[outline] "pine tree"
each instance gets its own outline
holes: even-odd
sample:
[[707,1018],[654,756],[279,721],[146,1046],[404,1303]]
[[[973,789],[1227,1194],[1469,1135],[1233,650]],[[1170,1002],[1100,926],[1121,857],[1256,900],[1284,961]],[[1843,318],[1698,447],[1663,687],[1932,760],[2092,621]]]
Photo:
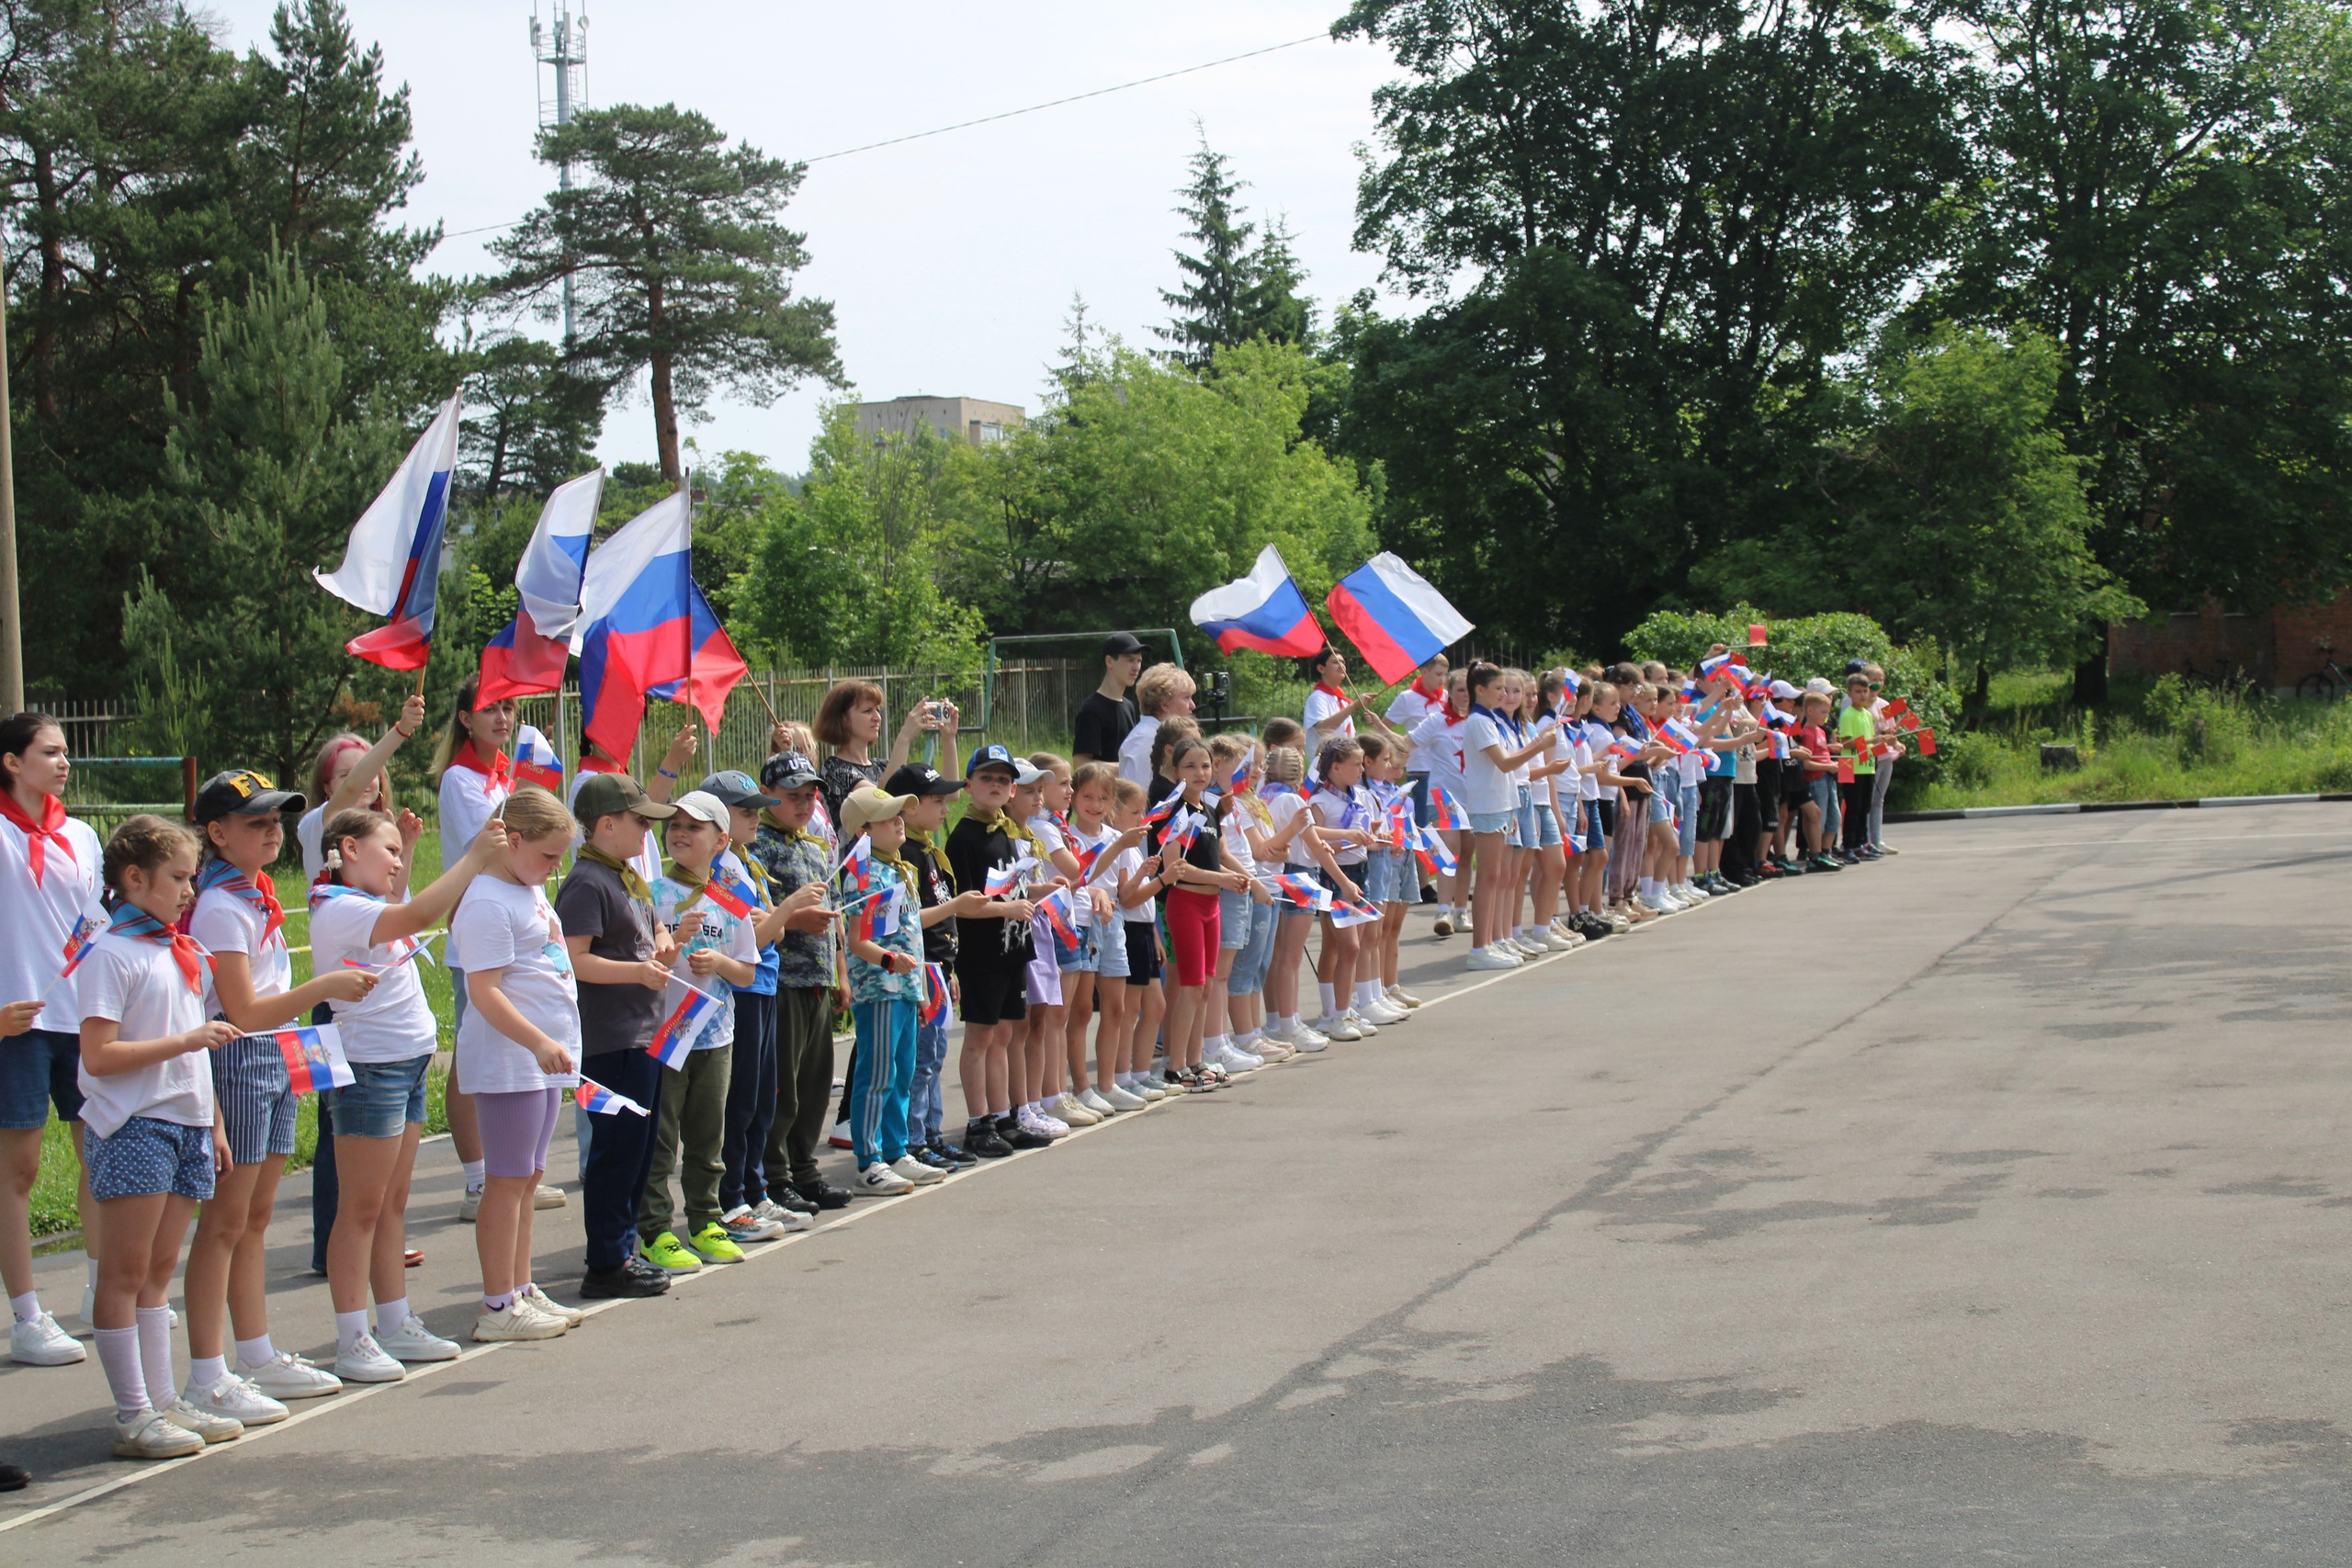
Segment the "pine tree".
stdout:
[[1198,371],[1206,369],[1219,348],[1237,346],[1261,335],[1277,343],[1310,344],[1313,305],[1297,291],[1306,277],[1292,248],[1295,236],[1279,218],[1262,232],[1234,198],[1245,184],[1231,175],[1228,159],[1207,145],[1204,136],[1192,162],[1193,181],[1180,191],[1183,203],[1175,210],[1192,225],[1182,234],[1199,246],[1199,253],[1174,252],[1177,265],[1187,280],[1176,292],[1161,291],[1162,301],[1179,311],[1168,327],[1153,329],[1159,337],[1178,345],[1167,356]]

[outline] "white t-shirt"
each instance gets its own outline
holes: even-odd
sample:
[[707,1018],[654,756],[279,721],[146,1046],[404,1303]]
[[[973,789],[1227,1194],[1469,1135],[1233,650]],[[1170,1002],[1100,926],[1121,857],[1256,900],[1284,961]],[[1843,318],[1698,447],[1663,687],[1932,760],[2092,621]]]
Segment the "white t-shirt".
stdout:
[[[1442,697],[1426,697],[1408,685],[1388,705],[1388,712],[1384,716],[1398,733],[1409,740],[1432,708],[1442,709],[1446,705]],[[1422,759],[1419,746],[1416,743],[1412,754],[1405,760],[1405,771],[1409,773],[1427,773],[1430,770],[1429,763]]]
[[[31,1000],[46,995],[63,971],[65,939],[80,918],[88,914],[101,930],[107,919],[100,899],[103,847],[96,832],[85,822],[68,817],[61,829],[67,845],[45,839],[43,875],[37,886],[31,874],[28,835],[13,824],[0,820],[0,1001]],[[34,1027],[61,1033],[75,1033],[81,1021],[76,986],[59,987]]]
[[695,977],[687,962],[693,953],[716,948],[723,956],[756,965],[758,955],[752,920],[731,915],[698,892],[691,894],[684,886],[667,875],[653,880],[650,885],[657,919],[674,931],[680,926],[682,915],[701,917],[693,937],[683,940],[671,971],[681,982],[720,997],[721,1004],[692,1043],[693,1051],[714,1049],[732,1043],[736,1003],[732,985],[717,976]]
[[388,905],[369,894],[347,891],[313,901],[310,925],[314,974],[335,973],[350,959],[385,971],[373,990],[358,1003],[331,1002],[347,1061],[380,1064],[409,1061],[437,1049],[437,1023],[424,991],[416,966],[430,960],[423,953],[387,968],[411,950],[416,938],[382,945],[370,942],[374,926]]
[[[1276,834],[1287,829],[1299,815],[1307,809],[1307,798],[1295,790],[1290,790],[1267,801],[1272,829]],[[1309,834],[1314,830],[1311,823],[1291,839],[1285,852],[1285,863],[1288,867],[1304,868],[1318,864],[1309,845]]]
[[1428,773],[1432,790],[1441,786],[1459,796],[1464,781],[1464,754],[1463,736],[1465,720],[1450,719],[1442,704],[1432,706],[1409,736],[1413,743],[1412,771]]
[[234,953],[246,956],[253,992],[257,998],[282,995],[292,988],[292,968],[284,927],[266,934],[266,918],[264,912],[226,886],[214,886],[199,894],[190,919],[189,933],[211,953]]
[[[1113,869],[1106,878],[1116,895],[1116,889],[1136,874],[1146,857],[1141,846],[1132,846],[1113,859]],[[1136,904],[1119,904],[1120,917],[1125,921],[1151,921],[1156,916],[1155,900],[1148,894]]]
[[1602,787],[1597,776],[1596,751],[1589,730],[1581,723],[1564,727],[1564,732],[1572,731],[1576,737],[1573,750],[1578,771],[1577,781],[1578,796],[1584,800],[1599,800]]
[[1516,809],[1517,787],[1512,773],[1498,768],[1487,754],[1488,748],[1512,749],[1512,737],[1507,728],[1485,713],[1474,712],[1464,719],[1462,740],[1464,762],[1461,798],[1464,810],[1476,814],[1488,814]]
[[323,830],[324,806],[310,808],[297,821],[295,834],[302,861],[306,884],[315,882],[324,866]]
[[[1548,807],[1552,798],[1553,776],[1533,777],[1534,767],[1539,763],[1548,764],[1556,759],[1552,753],[1555,748],[1547,748],[1546,751],[1539,752],[1525,764],[1517,776],[1529,786],[1531,802],[1540,807]],[[1551,734],[1556,739],[1557,720],[1547,715],[1537,720],[1529,735],[1532,739],[1535,734]]]
[[1152,776],[1150,755],[1154,740],[1161,722],[1157,716],[1142,717],[1123,741],[1119,749],[1117,761],[1119,775],[1148,789]]
[[[1311,801],[1321,826],[1332,829],[1370,827],[1368,808],[1360,801],[1327,787],[1317,792]],[[1343,867],[1363,864],[1369,852],[1360,844],[1332,846],[1332,859]]]
[[1255,818],[1246,805],[1237,803],[1227,813],[1220,830],[1222,853],[1226,869],[1241,871],[1254,879],[1261,874],[1261,870],[1250,851],[1247,827],[1255,823]]
[[[438,794],[438,824],[445,868],[460,858],[509,796],[509,788],[496,784],[489,774],[454,762],[442,774]],[[444,947],[445,963],[455,971],[467,967],[460,943],[453,929]]]
[[[560,919],[539,886],[521,886],[485,874],[469,884],[450,925],[453,939],[462,932],[475,971],[503,970],[500,990],[526,1021],[580,1058],[581,1040],[576,982]],[[545,1075],[530,1051],[492,1027],[479,1007],[469,1007],[458,1031],[456,1049],[458,1076],[469,1092],[509,1093],[572,1086],[578,1074]]]
[[[201,965],[198,987],[192,991],[167,944],[108,931],[100,936],[75,972],[80,1017],[116,1021],[120,1041],[151,1042],[186,1032],[205,1023],[214,1002]],[[83,1120],[100,1137],[112,1137],[130,1117],[141,1116],[187,1126],[211,1126],[214,1113],[209,1052],[198,1049],[129,1072],[97,1077],[85,1065],[77,1069],[77,1083],[85,1098]]]
[[1355,737],[1355,728],[1351,713],[1329,730],[1317,730],[1316,727],[1321,721],[1340,711],[1345,699],[1343,695],[1318,684],[1311,689],[1303,705],[1303,720],[1307,730],[1306,744],[1310,756],[1330,739]]

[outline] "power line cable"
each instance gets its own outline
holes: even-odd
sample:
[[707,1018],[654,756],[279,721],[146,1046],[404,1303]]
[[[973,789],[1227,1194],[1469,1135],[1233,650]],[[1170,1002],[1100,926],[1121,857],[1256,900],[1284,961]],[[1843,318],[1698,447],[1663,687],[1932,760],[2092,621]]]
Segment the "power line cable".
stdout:
[[[944,134],[1109,95],[1329,39],[1329,33],[1322,32],[1187,67],[1000,113],[810,157],[801,162],[811,164]],[[504,230],[516,226],[514,220],[446,233],[445,239]]]

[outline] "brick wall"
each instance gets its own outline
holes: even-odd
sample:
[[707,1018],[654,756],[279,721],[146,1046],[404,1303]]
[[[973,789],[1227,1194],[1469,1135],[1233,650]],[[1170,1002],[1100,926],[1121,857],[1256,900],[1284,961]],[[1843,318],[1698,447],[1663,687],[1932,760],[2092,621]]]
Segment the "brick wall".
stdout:
[[2333,646],[2340,661],[2352,668],[2352,594],[2346,594],[2322,604],[2253,615],[2226,613],[2219,601],[2209,600],[2201,609],[2110,626],[2109,649],[2109,667],[2113,673],[2153,678],[2166,672],[2186,673],[2191,663],[2199,673],[2223,673],[2238,666],[2266,686],[2290,691],[2301,677],[2320,668],[2324,656],[2319,649],[2323,638]]

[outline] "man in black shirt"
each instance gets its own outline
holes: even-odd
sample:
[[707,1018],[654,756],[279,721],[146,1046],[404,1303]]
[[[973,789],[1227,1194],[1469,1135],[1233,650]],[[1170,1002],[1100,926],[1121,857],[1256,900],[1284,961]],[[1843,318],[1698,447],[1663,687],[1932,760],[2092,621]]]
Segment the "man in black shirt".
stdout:
[[1138,679],[1143,666],[1144,647],[1132,634],[1123,631],[1112,634],[1102,644],[1104,676],[1096,693],[1090,694],[1079,708],[1074,721],[1073,768],[1095,760],[1117,763],[1120,746],[1140,720],[1136,702],[1126,694]]

